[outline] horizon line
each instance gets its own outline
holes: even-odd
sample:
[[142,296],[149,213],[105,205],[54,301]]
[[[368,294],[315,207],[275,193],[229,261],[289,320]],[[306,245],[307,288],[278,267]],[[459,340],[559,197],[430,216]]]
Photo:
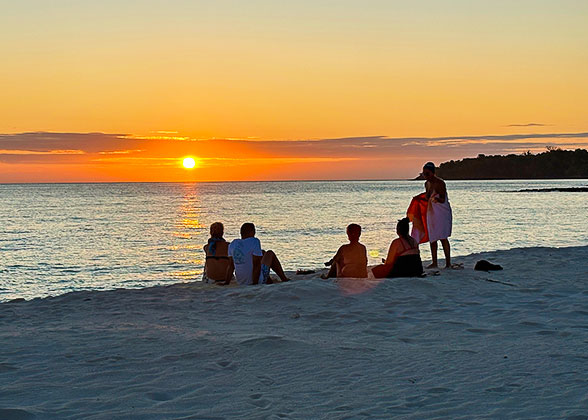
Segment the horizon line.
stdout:
[[[423,181],[423,179],[413,178],[398,178],[394,179],[376,178],[372,179],[368,178],[362,179],[302,179],[280,180],[237,180],[215,181],[75,181],[69,182],[65,181],[51,182],[0,182],[0,185],[62,185],[105,184],[199,184],[222,183],[268,183],[291,182],[365,182],[410,181]],[[588,181],[588,178],[483,178],[473,179],[444,179],[449,182],[456,181],[549,181],[562,180],[579,181],[584,180]]]

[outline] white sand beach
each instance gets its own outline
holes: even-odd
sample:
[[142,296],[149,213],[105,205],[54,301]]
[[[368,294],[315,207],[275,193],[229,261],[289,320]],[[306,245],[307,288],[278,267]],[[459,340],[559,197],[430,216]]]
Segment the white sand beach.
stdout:
[[[57,297],[0,304],[0,419],[219,419],[223,418],[316,419],[373,418],[428,419],[511,419],[518,418],[579,420],[588,418],[588,247],[514,249],[455,258],[466,266],[464,270],[441,270],[441,275],[418,279],[322,281],[316,275],[294,276],[291,283],[262,286],[221,288],[194,283],[145,289],[71,293]],[[504,272],[473,272],[473,264],[481,258],[503,265]]]

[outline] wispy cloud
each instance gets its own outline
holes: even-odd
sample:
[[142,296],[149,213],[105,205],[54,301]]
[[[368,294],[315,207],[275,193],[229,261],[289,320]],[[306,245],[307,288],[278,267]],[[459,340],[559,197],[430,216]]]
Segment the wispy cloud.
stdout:
[[190,155],[197,156],[207,165],[234,165],[248,162],[253,165],[260,161],[282,164],[334,162],[380,160],[435,160],[456,159],[481,153],[490,154],[517,153],[521,150],[537,150],[551,144],[564,148],[588,147],[588,132],[530,133],[523,134],[446,136],[432,137],[399,137],[375,136],[317,139],[286,140],[232,139],[194,139],[180,135],[144,136],[113,133],[59,133],[39,132],[32,133],[0,134],[0,163],[88,164],[103,163],[142,162],[146,165],[165,166],[183,156]]
[[28,150],[9,149],[0,150],[0,155],[81,155],[86,153],[81,150],[50,150],[46,151]]
[[507,127],[540,127],[549,126],[552,124],[534,123],[528,123],[524,124],[511,124],[505,126]]

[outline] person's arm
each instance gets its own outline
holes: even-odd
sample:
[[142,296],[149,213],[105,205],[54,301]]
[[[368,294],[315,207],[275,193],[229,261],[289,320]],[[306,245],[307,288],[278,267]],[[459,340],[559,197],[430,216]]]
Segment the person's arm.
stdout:
[[444,181],[440,180],[439,180],[437,184],[437,188],[436,188],[438,197],[434,198],[434,202],[444,203],[446,199],[446,193],[447,195],[446,189],[446,185]]
[[428,180],[426,183],[425,181],[425,196],[427,200],[429,200],[431,195],[431,186]]
[[343,246],[339,248],[339,249],[335,255],[329,262],[330,268],[327,274],[325,274],[321,275],[321,278],[325,279],[332,278],[336,278],[338,274],[342,268],[341,261],[342,263],[342,252]]
[[207,262],[206,257],[207,256],[208,244],[205,244],[203,248],[205,255],[205,259],[203,272],[203,276],[206,277]]
[[258,284],[261,271],[261,264],[262,256],[252,255],[252,261],[253,265],[252,272],[252,285],[256,285]]
[[393,265],[396,259],[398,254],[397,252],[397,248],[396,244],[397,242],[395,239],[390,246],[387,258],[385,264]]
[[263,253],[259,239],[254,238],[254,242],[252,252],[252,284],[255,285],[259,283],[259,279],[261,271],[261,261],[263,257]]
[[225,282],[222,284],[226,285],[229,285],[232,279],[234,270],[234,262],[232,257],[229,257],[229,262],[225,276]]

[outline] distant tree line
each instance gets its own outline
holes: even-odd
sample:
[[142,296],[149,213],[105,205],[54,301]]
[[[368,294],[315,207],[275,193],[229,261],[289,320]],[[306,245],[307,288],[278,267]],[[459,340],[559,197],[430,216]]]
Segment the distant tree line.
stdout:
[[508,155],[492,155],[488,156],[481,154],[474,158],[467,158],[456,161],[452,160],[441,164],[437,171],[437,175],[443,179],[454,180],[479,179],[550,179],[573,178],[588,178],[588,151],[584,149],[564,150],[554,147],[548,147],[546,152],[535,154],[528,152],[521,155],[512,154]]

